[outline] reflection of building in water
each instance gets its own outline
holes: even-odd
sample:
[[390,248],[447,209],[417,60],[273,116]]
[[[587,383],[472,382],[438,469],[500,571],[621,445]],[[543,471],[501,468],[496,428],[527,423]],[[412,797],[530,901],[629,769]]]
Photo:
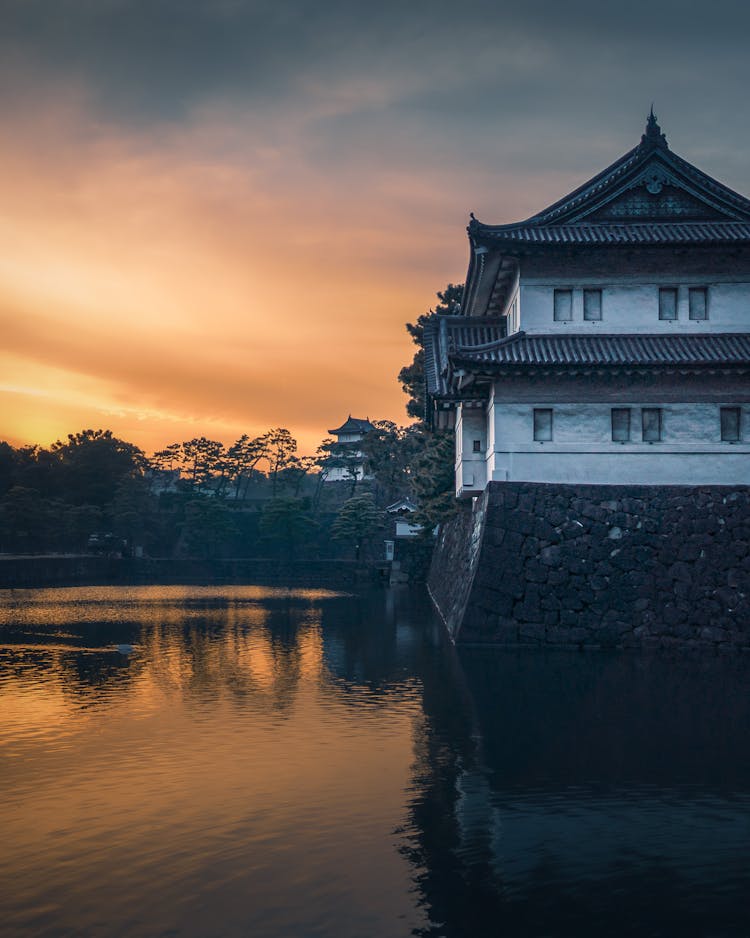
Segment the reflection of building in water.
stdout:
[[744,668],[727,668],[725,661],[653,660],[462,649],[460,663],[440,675],[455,708],[445,708],[445,697],[426,679],[423,698],[426,718],[415,745],[412,859],[432,921],[442,925],[422,934],[469,938],[479,935],[597,935],[674,934],[744,934],[745,890],[750,883],[746,865],[747,813],[750,808],[750,764],[736,754],[750,747],[750,701],[744,691]]

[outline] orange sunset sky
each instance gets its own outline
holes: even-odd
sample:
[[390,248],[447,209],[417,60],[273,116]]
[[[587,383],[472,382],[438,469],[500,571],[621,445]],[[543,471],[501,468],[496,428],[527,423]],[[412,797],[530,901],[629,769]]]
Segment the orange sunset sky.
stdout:
[[403,325],[433,305],[435,291],[464,277],[468,255],[465,227],[470,209],[483,221],[501,223],[529,215],[573,188],[638,142],[651,100],[672,148],[742,193],[750,194],[747,13],[743,4],[718,2],[704,20],[685,6],[634,3],[625,12],[582,1],[564,5],[491,3],[361,4],[216,0],[212,3],[121,0],[3,0],[0,46],[0,330],[0,439],[46,444],[85,427],[104,427],[150,451],[201,434],[228,442],[279,425],[289,427],[306,453],[349,414],[407,422],[397,372],[414,351]]

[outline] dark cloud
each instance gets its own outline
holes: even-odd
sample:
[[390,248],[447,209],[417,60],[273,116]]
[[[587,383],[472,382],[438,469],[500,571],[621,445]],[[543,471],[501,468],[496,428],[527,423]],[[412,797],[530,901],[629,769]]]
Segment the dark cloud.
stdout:
[[[469,210],[496,224],[528,216],[574,188],[638,142],[652,100],[673,149],[739,191],[750,193],[748,96],[750,4],[726,0],[694,7],[686,3],[520,0],[347,0],[0,0],[0,116],[6,133],[0,164],[1,228],[9,245],[0,296],[9,298],[3,331],[20,382],[26,359],[41,373],[55,364],[86,378],[165,416],[218,414],[227,400],[231,420],[246,412],[261,422],[281,422],[284,411],[319,427],[344,408],[397,417],[403,399],[393,377],[413,352],[402,324],[427,308],[436,289],[463,276],[467,249],[464,228]],[[58,342],[42,313],[65,300],[70,308],[65,342]],[[111,301],[121,313],[91,333],[91,308]],[[306,367],[312,392],[300,404],[297,381]],[[150,350],[170,346],[167,368],[160,353],[139,354],[140,341]],[[152,318],[170,339],[153,339]]]
[[62,0],[3,0],[1,46],[7,54],[20,55],[41,74],[75,76],[92,88],[102,105],[132,119],[177,118],[201,101],[226,95],[252,104],[304,93],[311,83],[337,79],[402,81],[404,98],[418,108],[467,106],[483,115],[493,114],[492,99],[502,98],[510,113],[548,100],[550,106],[564,99],[581,107],[602,107],[604,87],[596,75],[622,68],[635,86],[647,85],[657,98],[665,78],[696,88],[716,86],[715,68],[730,85],[741,77],[730,72],[745,59],[745,41],[750,25],[750,7],[745,3],[723,0],[707,5],[637,1],[624,5],[585,0],[566,2],[471,0],[462,4],[444,0],[353,2],[294,0]]

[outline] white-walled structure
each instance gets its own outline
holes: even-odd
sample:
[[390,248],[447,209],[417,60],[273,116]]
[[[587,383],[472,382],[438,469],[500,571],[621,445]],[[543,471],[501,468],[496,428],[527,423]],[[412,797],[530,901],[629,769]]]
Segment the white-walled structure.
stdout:
[[327,482],[353,481],[371,478],[365,474],[364,454],[361,450],[360,445],[363,438],[374,426],[368,419],[353,418],[350,414],[346,421],[338,428],[328,430],[329,434],[336,437],[336,442],[332,447],[327,466],[323,471],[323,479]]
[[750,202],[673,154],[652,113],[639,145],[571,194],[523,223],[487,226],[473,218],[468,228],[471,256],[460,316],[433,316],[425,329],[425,369],[435,425],[456,427],[456,494],[476,495],[491,481],[517,481],[612,484],[750,484]]

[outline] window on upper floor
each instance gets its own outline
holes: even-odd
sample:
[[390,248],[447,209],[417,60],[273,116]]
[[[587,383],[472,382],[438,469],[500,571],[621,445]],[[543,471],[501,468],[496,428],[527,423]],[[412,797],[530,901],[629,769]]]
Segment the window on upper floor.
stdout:
[[641,412],[642,422],[642,440],[645,442],[656,442],[662,440],[662,412],[661,408],[643,408]]
[[611,435],[612,441],[619,442],[626,442],[630,440],[631,436],[631,413],[630,408],[611,408]]
[[598,321],[602,319],[602,289],[583,289],[583,317],[585,321]]
[[741,408],[737,407],[721,407],[720,412],[721,440],[725,442],[739,442],[741,438]]
[[555,289],[553,300],[554,306],[553,313],[554,321],[572,321],[572,290],[568,289]]
[[482,449],[481,442],[481,440],[477,439],[473,440],[473,452],[476,453],[481,453]]
[[553,413],[552,409],[546,408],[535,408],[533,412],[533,432],[534,440],[542,442],[547,441],[551,441],[553,437]]
[[677,288],[659,288],[659,320],[677,320]]
[[707,290],[705,287],[689,288],[689,319],[695,321],[705,320],[708,319]]

